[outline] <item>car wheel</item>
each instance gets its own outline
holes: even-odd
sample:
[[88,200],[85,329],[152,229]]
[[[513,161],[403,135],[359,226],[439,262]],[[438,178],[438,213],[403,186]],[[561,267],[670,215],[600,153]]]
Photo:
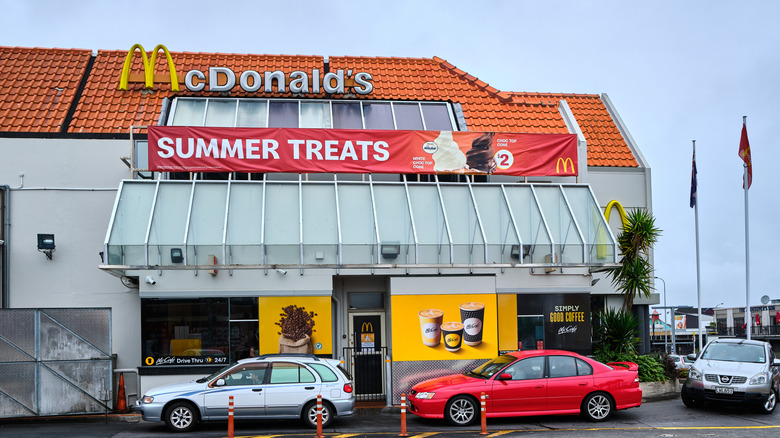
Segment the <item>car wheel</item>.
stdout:
[[763,414],[771,414],[775,409],[777,402],[778,395],[775,389],[770,390],[770,394],[765,402],[759,405],[759,412]]
[[198,420],[198,415],[192,404],[185,402],[178,402],[173,404],[168,408],[164,417],[164,420],[169,429],[174,432],[187,432],[192,430],[195,426]]
[[[302,414],[302,419],[307,426],[311,428],[317,428],[317,401],[310,401],[304,408]],[[329,427],[333,420],[334,411],[330,404],[324,401],[322,402],[322,428]]]
[[598,422],[606,420],[611,414],[613,410],[613,404],[610,396],[604,393],[594,393],[587,396],[582,403],[581,411],[588,420]]
[[477,401],[468,396],[458,396],[449,400],[445,408],[445,417],[450,424],[457,426],[466,426],[474,422],[477,418],[478,406]]
[[701,408],[704,404],[704,400],[697,399],[693,397],[688,393],[687,388],[683,385],[681,392],[681,397],[682,401],[686,407],[691,408]]

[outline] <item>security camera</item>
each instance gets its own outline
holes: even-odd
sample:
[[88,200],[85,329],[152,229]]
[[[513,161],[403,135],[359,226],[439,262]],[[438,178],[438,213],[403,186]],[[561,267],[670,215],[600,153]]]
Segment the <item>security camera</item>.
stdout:
[[276,269],[276,272],[282,275],[286,275],[287,273],[287,271],[283,269]]
[[147,284],[154,285],[156,284],[156,280],[151,277],[152,276],[147,276],[145,279],[145,281]]

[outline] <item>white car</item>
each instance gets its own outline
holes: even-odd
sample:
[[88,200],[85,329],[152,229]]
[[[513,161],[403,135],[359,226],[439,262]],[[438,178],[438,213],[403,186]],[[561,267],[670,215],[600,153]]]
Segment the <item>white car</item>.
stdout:
[[771,344],[762,341],[739,339],[726,339],[722,338],[708,343],[699,356],[689,355],[688,358],[696,361],[689,367],[689,374],[681,391],[681,399],[687,407],[701,407],[708,401],[744,404],[754,406],[762,413],[768,414],[774,411],[780,391],[780,360],[776,359]]
[[670,354],[669,356],[673,361],[675,363],[675,367],[678,369],[688,369],[693,362],[692,360],[685,356],[677,355]]
[[134,406],[146,421],[164,421],[172,432],[184,432],[192,430],[199,421],[228,420],[229,396],[234,397],[234,419],[291,419],[300,418],[309,427],[317,427],[316,401],[318,394],[322,396],[323,403],[322,418],[323,427],[330,425],[334,417],[351,415],[354,411],[355,400],[353,381],[337,360],[318,358],[313,355],[270,354],[238,361],[209,376],[187,383],[167,385],[154,388],[147,392]]

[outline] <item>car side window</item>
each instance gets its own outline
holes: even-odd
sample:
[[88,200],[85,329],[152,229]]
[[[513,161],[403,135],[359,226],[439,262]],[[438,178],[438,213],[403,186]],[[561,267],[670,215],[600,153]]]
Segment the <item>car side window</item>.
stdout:
[[593,374],[593,370],[592,366],[585,361],[580,359],[576,359],[577,373],[577,374],[581,376],[586,375],[591,375]]
[[544,373],[545,357],[533,357],[531,358],[523,359],[507,367],[503,372],[511,375],[513,380],[524,380],[539,379],[544,377]]
[[577,369],[574,357],[564,356],[549,356],[550,376],[551,378],[562,377],[569,377],[577,375]]
[[263,363],[264,364],[250,364],[236,367],[228,374],[223,377],[225,381],[225,386],[256,385],[264,383],[265,372],[267,368],[267,364]]
[[320,364],[310,363],[309,366],[315,370],[320,377],[323,382],[334,382],[339,380],[337,376],[327,365]]
[[274,384],[285,383],[313,383],[316,381],[313,374],[307,369],[296,364],[288,363],[274,363],[271,372],[270,383]]

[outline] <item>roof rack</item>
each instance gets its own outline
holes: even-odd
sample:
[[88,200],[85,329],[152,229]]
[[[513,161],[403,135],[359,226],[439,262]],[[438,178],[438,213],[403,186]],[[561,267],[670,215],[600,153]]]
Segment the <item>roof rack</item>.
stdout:
[[271,353],[267,354],[264,354],[257,357],[257,359],[261,359],[275,357],[301,357],[310,358],[319,361],[319,358],[313,354],[301,353]]

